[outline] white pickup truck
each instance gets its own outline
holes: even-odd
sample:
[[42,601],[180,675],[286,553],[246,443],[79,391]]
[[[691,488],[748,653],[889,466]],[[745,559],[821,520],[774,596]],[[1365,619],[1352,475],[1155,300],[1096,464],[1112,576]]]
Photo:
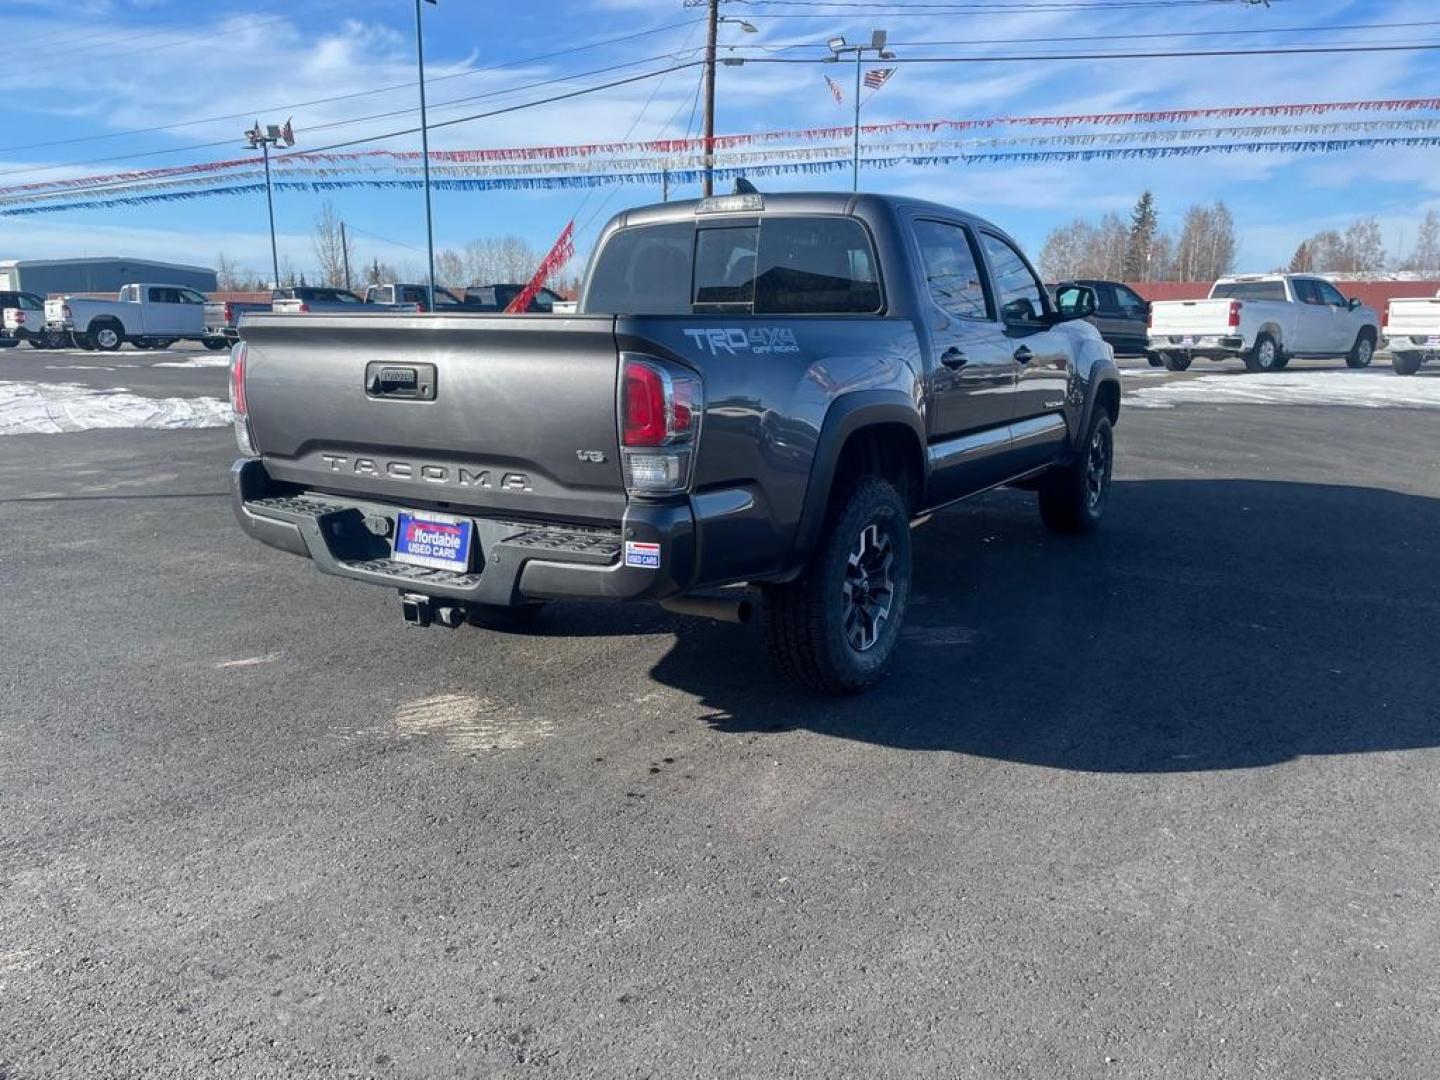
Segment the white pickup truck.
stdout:
[[207,336],[205,317],[205,296],[196,290],[176,285],[139,283],[123,286],[115,300],[74,297],[46,300],[45,319],[48,330],[72,340],[78,347],[114,351],[127,341],[141,349],[164,348],[181,339],[204,341]]
[[1347,299],[1326,279],[1308,274],[1237,275],[1216,281],[1207,300],[1158,301],[1151,305],[1147,356],[1172,371],[1185,371],[1196,357],[1218,360],[1241,357],[1249,371],[1283,371],[1292,357],[1344,357],[1350,368],[1368,367],[1379,342],[1379,320],[1375,311],[1355,299]]
[[1389,301],[1385,318],[1385,329],[1394,370],[1401,375],[1414,375],[1424,363],[1440,360],[1440,292],[1433,298],[1397,298]]

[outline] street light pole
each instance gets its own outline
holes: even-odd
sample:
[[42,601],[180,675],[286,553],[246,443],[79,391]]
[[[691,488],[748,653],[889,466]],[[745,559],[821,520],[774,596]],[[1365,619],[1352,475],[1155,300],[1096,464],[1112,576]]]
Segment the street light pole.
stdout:
[[838,36],[827,41],[832,54],[825,59],[829,62],[838,62],[843,55],[853,53],[855,59],[854,110],[854,124],[852,134],[852,190],[857,191],[860,165],[860,125],[862,74],[863,57],[866,52],[874,52],[879,60],[895,59],[895,54],[885,48],[888,32],[877,29],[872,31],[871,41],[867,44],[848,44],[843,36]]
[[263,129],[257,121],[252,129],[245,132],[248,149],[260,148],[263,156],[272,259],[273,287],[279,289],[278,252],[276,238],[273,199],[273,191],[269,155],[271,145],[280,141],[283,136],[279,128]]
[[[428,311],[435,311],[435,268],[432,209],[425,84],[421,0],[415,0],[415,17],[420,109],[425,208],[427,239],[428,279]],[[433,5],[438,0],[424,0]]]

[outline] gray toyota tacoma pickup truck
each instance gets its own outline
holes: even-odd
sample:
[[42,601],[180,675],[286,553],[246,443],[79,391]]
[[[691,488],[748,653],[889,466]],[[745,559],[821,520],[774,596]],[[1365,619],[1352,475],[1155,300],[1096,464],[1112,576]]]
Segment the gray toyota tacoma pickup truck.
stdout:
[[760,596],[770,651],[782,673],[819,691],[854,692],[877,680],[895,649],[912,584],[910,524],[923,513],[1005,483],[1036,491],[1043,521],[1062,533],[1093,529],[1107,504],[1121,389],[1111,350],[1089,322],[1095,295],[1078,285],[1051,298],[1014,240],[987,222],[938,204],[866,194],[744,194],[640,208],[616,215],[600,235],[576,316],[464,314],[249,315],[232,354],[231,391],[241,455],[232,472],[235,511],[245,531],[266,544],[312,559],[321,571],[399,590],[406,620],[448,626],[516,617],[551,599],[658,601],[675,610],[743,621]]

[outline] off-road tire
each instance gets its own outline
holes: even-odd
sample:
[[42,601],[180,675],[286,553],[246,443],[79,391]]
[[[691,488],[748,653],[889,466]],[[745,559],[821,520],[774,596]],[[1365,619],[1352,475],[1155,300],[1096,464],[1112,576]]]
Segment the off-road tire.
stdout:
[[1245,368],[1251,372],[1275,372],[1283,369],[1282,351],[1279,344],[1271,334],[1261,333],[1257,338],[1253,347],[1244,357]]
[[1166,370],[1173,372],[1183,372],[1189,369],[1193,358],[1183,353],[1166,352],[1161,354],[1161,362]]
[[1113,427],[1107,412],[1097,407],[1085,439],[1073,460],[1064,465],[1057,466],[1044,475],[1038,491],[1038,505],[1043,522],[1051,531],[1064,534],[1081,534],[1094,530],[1100,523],[1108,500],[1114,461]]
[[1410,376],[1416,374],[1423,363],[1423,355],[1415,353],[1398,353],[1392,352],[1392,367],[1399,375]]
[[[905,500],[894,484],[880,477],[866,477],[832,504],[821,538],[803,574],[791,583],[765,587],[765,637],[773,662],[783,677],[811,689],[830,694],[856,693],[875,683],[883,674],[896,648],[908,603],[912,571],[909,516]],[[888,607],[876,630],[872,644],[858,650],[847,635],[846,617],[853,611],[855,552],[866,550],[864,537],[873,526],[877,542],[882,535],[890,556],[885,578],[889,588]]]
[[1375,348],[1374,338],[1368,330],[1362,330],[1357,336],[1356,340],[1346,358],[1347,367],[1354,369],[1361,369],[1369,367],[1373,359]]

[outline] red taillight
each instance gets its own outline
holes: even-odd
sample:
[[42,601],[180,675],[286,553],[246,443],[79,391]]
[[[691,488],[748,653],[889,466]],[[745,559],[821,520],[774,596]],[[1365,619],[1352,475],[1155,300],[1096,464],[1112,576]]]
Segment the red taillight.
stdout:
[[302,313],[310,313],[310,308],[308,303],[302,301],[299,306],[298,310]]
[[225,302],[223,306],[223,322],[228,325],[234,323],[234,311],[232,302]]
[[623,379],[623,416],[622,421],[623,445],[633,447],[658,446],[665,442],[667,430],[665,380],[661,371],[652,365],[628,359],[625,364]]
[[1388,329],[1390,311],[1388,305],[1387,305],[1381,317],[1381,329]]
[[418,302],[417,305],[417,313],[426,313],[428,309],[424,302]]
[[22,325],[26,322],[26,317],[23,310],[17,309],[15,315],[15,321],[17,325]]
[[1240,325],[1240,319],[1242,304],[1238,301],[1232,301],[1229,310],[1228,325],[1232,328],[1238,328]]
[[243,342],[237,342],[232,349],[230,371],[230,402],[237,419],[244,419],[248,414],[245,390],[245,374],[247,355],[247,345]]

